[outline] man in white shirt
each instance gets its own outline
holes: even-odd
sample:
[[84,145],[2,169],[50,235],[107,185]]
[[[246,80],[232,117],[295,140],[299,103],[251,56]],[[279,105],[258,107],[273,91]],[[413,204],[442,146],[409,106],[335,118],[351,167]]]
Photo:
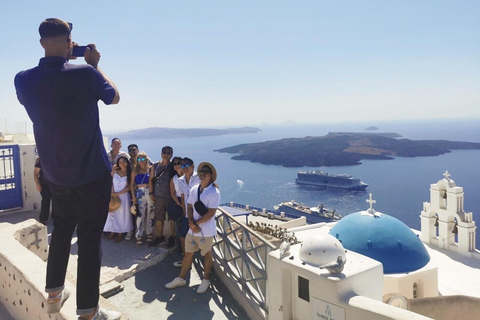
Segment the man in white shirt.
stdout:
[[200,184],[193,186],[189,192],[187,214],[188,212],[189,230],[185,240],[185,253],[182,264],[181,275],[165,285],[165,288],[172,289],[186,284],[185,278],[192,265],[194,253],[199,250],[204,258],[204,278],[197,289],[197,294],[205,293],[211,284],[209,279],[213,263],[213,259],[211,250],[216,232],[215,214],[220,203],[220,193],[215,182],[217,175],[216,171],[213,165],[207,162],[202,162],[198,168],[198,175],[200,179]]
[[[189,158],[185,157],[182,161],[181,167],[183,170],[184,175],[178,179],[178,185],[181,191],[181,198],[182,204],[184,208],[188,208],[188,200],[190,191],[192,187],[200,183],[199,176],[195,170],[195,166],[193,160]],[[185,238],[189,230],[188,215],[187,211],[182,221],[180,229],[178,234],[181,243],[182,253],[185,253]],[[183,259],[174,262],[174,267],[181,267]]]

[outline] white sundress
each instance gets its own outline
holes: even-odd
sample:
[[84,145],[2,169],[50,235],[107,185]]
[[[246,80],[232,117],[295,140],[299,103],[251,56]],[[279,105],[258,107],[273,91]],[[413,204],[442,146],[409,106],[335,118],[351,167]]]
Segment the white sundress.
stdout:
[[[121,201],[121,205],[117,210],[113,212],[109,212],[104,228],[104,232],[125,233],[133,230],[130,209],[130,205],[131,201],[129,192],[119,195]],[[113,179],[113,188],[114,192],[119,192],[123,190],[127,185],[127,176],[123,177],[115,173]]]

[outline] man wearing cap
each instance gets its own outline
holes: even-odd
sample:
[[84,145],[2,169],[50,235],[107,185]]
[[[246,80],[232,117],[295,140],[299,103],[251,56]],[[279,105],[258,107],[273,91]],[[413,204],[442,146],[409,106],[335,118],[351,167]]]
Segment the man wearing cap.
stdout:
[[149,188],[152,199],[154,203],[154,221],[157,233],[157,238],[148,245],[151,246],[159,246],[166,242],[165,238],[163,234],[164,222],[166,218],[167,205],[171,200],[170,185],[170,181],[174,174],[174,170],[170,161],[173,155],[173,148],[169,146],[164,146],[162,149],[161,160],[153,165],[150,171]]
[[213,240],[216,234],[215,214],[220,203],[220,193],[215,182],[217,175],[216,171],[213,165],[207,162],[203,162],[198,167],[198,173],[201,183],[191,188],[188,201],[188,208],[189,230],[185,240],[185,253],[181,268],[180,276],[165,285],[165,288],[172,289],[186,284],[185,278],[192,265],[194,253],[199,250],[204,258],[204,278],[197,289],[197,293],[201,294],[207,291],[211,283],[209,279],[211,272],[213,263],[212,252]]
[[64,284],[70,252],[72,236],[76,228],[78,238],[77,313],[81,319],[120,319],[121,313],[98,308],[101,259],[101,235],[107,217],[112,183],[110,164],[103,143],[99,122],[98,100],[102,100],[105,104],[117,104],[120,98],[116,86],[98,68],[100,54],[93,43],[85,52],[85,64],[74,65],[67,62],[72,58],[72,48],[77,45],[71,39],[72,24],[56,18],[43,20],[39,28],[40,42],[45,51],[45,57],[40,60],[38,67],[19,72],[14,79],[18,99],[25,108],[33,124],[38,152],[42,160],[42,170],[49,183],[55,210],[54,228],[52,232],[47,265],[46,284],[47,299],[46,310],[49,314],[59,312],[65,301],[69,296],[69,291]]

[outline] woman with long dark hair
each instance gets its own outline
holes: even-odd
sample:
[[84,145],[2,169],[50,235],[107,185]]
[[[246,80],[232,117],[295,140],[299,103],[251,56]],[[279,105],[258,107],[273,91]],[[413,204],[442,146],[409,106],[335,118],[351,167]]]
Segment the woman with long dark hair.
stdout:
[[104,232],[110,232],[109,238],[112,239],[118,234],[114,242],[121,242],[123,239],[126,233],[132,231],[132,220],[130,214],[130,203],[131,201],[129,192],[130,190],[131,168],[128,158],[124,156],[120,156],[117,161],[112,174],[113,179],[112,192],[111,196],[120,198],[121,204],[119,208],[113,212],[109,212],[104,229]]

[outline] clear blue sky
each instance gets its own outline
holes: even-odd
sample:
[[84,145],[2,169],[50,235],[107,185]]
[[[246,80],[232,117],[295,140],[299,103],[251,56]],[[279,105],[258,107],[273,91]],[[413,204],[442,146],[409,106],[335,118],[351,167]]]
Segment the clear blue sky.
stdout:
[[116,106],[106,106],[100,103],[102,129],[107,132],[154,126],[163,127],[226,127],[290,121],[302,122],[373,121],[400,119],[460,118],[480,118],[480,1],[407,0],[295,1],[224,1],[99,1],[22,1],[4,1],[0,14],[1,44],[0,57],[0,130],[4,130],[6,117],[11,131],[29,121],[22,106],[17,102],[13,82],[16,72],[35,66],[44,53],[39,43],[38,26],[45,17],[59,17],[74,24],[73,40],[81,44],[96,43],[102,55],[100,67],[119,87],[121,102]]

